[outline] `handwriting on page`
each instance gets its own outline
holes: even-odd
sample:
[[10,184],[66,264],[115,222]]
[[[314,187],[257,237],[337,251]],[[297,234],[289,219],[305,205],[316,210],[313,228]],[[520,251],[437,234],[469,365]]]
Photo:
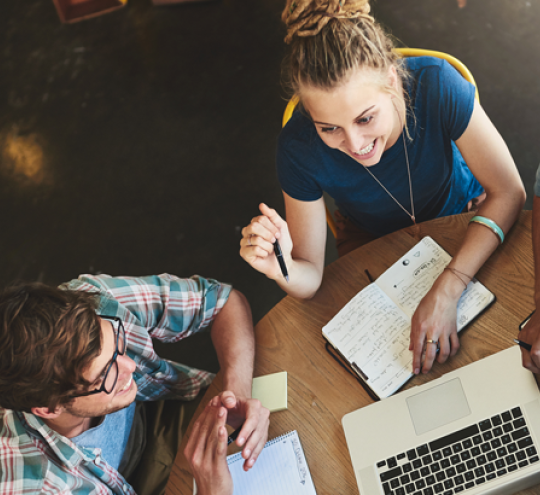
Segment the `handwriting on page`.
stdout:
[[323,332],[332,343],[350,363],[355,363],[361,370],[372,389],[380,396],[386,396],[388,390],[395,391],[394,386],[403,382],[403,374],[409,374],[412,366],[412,355],[408,348],[409,344],[410,320],[376,284],[371,284],[358,294],[324,327]]
[[382,275],[376,282],[408,316],[412,318],[417,307],[452,258],[429,238],[425,238]]
[[[412,317],[418,305],[451,260],[451,256],[430,238],[425,237],[379,277],[376,282],[361,291],[322,329],[324,335],[381,398],[387,397],[399,389],[412,375],[412,353],[408,350]],[[457,327],[459,331],[477,316],[495,297],[479,282],[473,279],[462,294],[457,307]]]
[[[423,298],[431,288],[433,284],[451,260],[450,255],[443,250],[431,238],[426,237],[382,275],[376,282],[404,312],[412,318],[414,312]],[[484,286],[473,279],[462,294],[457,307],[457,327],[459,331],[471,321],[492,300],[492,295]]]
[[412,317],[417,307],[423,298],[429,291],[438,277],[442,272],[446,264],[442,259],[434,257],[416,267],[413,273],[413,279],[409,282],[400,283],[399,290],[394,293],[400,307]]
[[298,438],[291,438],[294,454],[295,452],[300,483],[303,485],[306,483],[306,478],[308,473],[307,468],[304,457],[303,450],[301,446]]

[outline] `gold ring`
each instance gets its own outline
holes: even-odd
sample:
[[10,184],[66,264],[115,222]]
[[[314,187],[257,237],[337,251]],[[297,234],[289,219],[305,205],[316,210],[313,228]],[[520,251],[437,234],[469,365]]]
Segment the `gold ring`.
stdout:
[[438,345],[438,340],[427,339],[426,342],[429,344],[433,344]]

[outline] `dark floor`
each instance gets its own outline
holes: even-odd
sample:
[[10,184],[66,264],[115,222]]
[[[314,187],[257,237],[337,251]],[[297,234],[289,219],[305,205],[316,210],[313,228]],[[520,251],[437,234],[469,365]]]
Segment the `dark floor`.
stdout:
[[[73,25],[61,25],[51,0],[0,1],[0,278],[2,286],[16,279],[41,280],[54,285],[84,272],[134,275],[167,272],[185,276],[197,273],[232,283],[249,297],[256,322],[284,295],[273,283],[253,270],[238,255],[240,230],[256,213],[261,200],[283,211],[281,194],[274,171],[274,150],[285,100],[280,85],[280,64],[284,51],[280,12],[284,0],[230,0],[156,8],[147,0],[130,0],[124,9]],[[468,6],[459,10],[455,0],[379,0],[373,9],[377,17],[407,46],[429,48],[449,52],[466,63],[478,81],[481,101],[508,144],[526,184],[530,209],[534,172],[540,160],[538,111],[540,106],[540,2],[531,0],[468,0]]]

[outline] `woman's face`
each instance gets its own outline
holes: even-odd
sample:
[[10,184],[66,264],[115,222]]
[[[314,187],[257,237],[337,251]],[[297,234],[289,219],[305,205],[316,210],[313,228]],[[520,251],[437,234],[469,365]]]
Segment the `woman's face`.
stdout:
[[[329,147],[340,150],[367,167],[375,165],[380,161],[382,154],[394,144],[403,130],[402,120],[395,109],[403,107],[395,97],[380,88],[375,74],[364,69],[355,71],[345,83],[328,91],[312,87],[302,88],[302,102],[309,113],[320,137]],[[396,90],[400,91],[400,82],[394,67],[391,67],[388,74],[389,82]]]

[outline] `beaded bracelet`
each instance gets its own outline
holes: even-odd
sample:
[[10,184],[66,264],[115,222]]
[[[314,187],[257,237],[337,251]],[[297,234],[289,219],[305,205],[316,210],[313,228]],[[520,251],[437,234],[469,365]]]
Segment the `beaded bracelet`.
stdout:
[[488,228],[497,235],[499,239],[501,244],[504,242],[504,234],[501,228],[492,220],[488,218],[481,216],[474,216],[469,223],[474,223],[472,222],[478,223]]

